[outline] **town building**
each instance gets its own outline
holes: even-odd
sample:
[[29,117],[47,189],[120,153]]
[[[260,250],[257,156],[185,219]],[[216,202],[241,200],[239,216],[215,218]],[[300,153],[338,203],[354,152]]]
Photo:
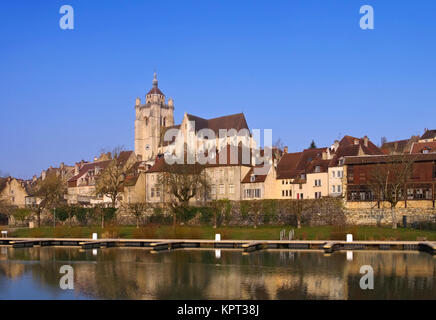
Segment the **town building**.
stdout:
[[[69,204],[74,204],[91,205],[99,203],[109,203],[111,200],[106,195],[96,194],[96,182],[99,175],[110,165],[113,160],[110,152],[102,155],[98,158],[95,158],[93,162],[86,162],[76,163],[75,168],[74,176],[67,181],[67,192],[66,199]],[[137,162],[137,157],[133,151],[121,151],[117,161],[127,166]],[[123,198],[121,194],[119,201],[123,201]]]
[[[376,174],[387,170],[387,166],[391,163],[410,163],[412,166],[406,180],[401,188],[401,192],[398,193],[400,200],[396,207],[403,208],[435,208],[436,160],[436,153],[422,154],[409,154],[400,155],[380,155],[366,156],[346,157],[344,164],[344,190],[347,208],[359,209],[374,208],[387,208],[390,206],[380,198],[374,188],[373,181],[377,179]],[[391,172],[387,178],[386,186],[390,186],[389,185],[399,172]]]
[[19,179],[11,177],[5,178],[0,178],[0,201],[2,201],[6,204],[15,207],[24,208],[26,205],[26,199],[29,195],[31,185],[31,181]]
[[350,136],[344,136],[340,141],[336,141],[330,148],[332,156],[328,166],[329,188],[328,195],[332,197],[339,197],[343,196],[343,182],[344,170],[343,166],[346,157],[354,156],[375,155],[381,155],[384,153],[373,143],[372,143],[368,137],[358,138]]

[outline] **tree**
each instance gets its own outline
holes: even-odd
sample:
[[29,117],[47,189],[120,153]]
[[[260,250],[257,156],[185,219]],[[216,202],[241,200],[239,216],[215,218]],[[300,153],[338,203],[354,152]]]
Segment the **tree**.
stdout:
[[278,138],[273,144],[272,154],[274,158],[280,160],[281,157],[285,147],[283,141],[282,142],[281,138]]
[[378,202],[383,201],[390,203],[392,222],[392,228],[396,230],[397,226],[396,212],[395,209],[398,202],[406,197],[406,184],[412,175],[414,162],[416,157],[409,155],[388,155],[382,162],[378,162],[369,173],[369,187],[373,195]]
[[101,228],[104,228],[106,219],[107,220],[109,220],[115,217],[116,212],[116,208],[112,207],[106,207],[106,205],[102,203],[98,204],[96,204],[92,211],[97,218],[101,223]]
[[129,213],[133,215],[136,219],[136,227],[139,228],[139,224],[141,219],[144,215],[146,213],[147,207],[147,203],[137,202],[135,203],[129,203],[124,205],[124,209]]
[[182,215],[187,208],[191,199],[195,197],[201,197],[206,195],[210,189],[210,185],[204,170],[204,166],[197,163],[193,164],[174,164],[170,165],[165,163],[162,171],[159,175],[157,180],[163,192],[169,192],[170,198],[167,202],[173,213],[173,224],[177,225],[177,216]]
[[213,228],[215,228],[219,227],[224,219],[229,216],[232,208],[232,204],[230,200],[226,199],[222,199],[218,200],[213,200],[210,204],[210,206],[213,212],[213,224],[214,222]]
[[41,225],[41,212],[45,209],[51,209],[64,202],[64,195],[66,190],[65,183],[59,176],[54,173],[49,173],[45,178],[37,181],[37,183],[30,188],[29,195],[35,197],[35,202],[29,207],[37,214],[37,222],[39,228]]
[[119,196],[122,191],[122,187],[124,183],[125,179],[127,175],[133,172],[134,161],[127,161],[130,159],[125,159],[122,147],[117,147],[111,153],[111,157],[110,162],[107,166],[98,176],[96,180],[96,184],[95,193],[98,195],[104,195],[108,196],[111,200],[111,204],[114,209]]
[[312,141],[309,148],[312,149],[316,149],[317,147],[313,139]]

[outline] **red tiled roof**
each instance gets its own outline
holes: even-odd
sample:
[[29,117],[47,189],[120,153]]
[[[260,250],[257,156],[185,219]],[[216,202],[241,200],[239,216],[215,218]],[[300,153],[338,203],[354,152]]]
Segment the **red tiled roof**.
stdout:
[[[306,149],[302,152],[296,153],[288,153],[283,155],[277,166],[277,179],[297,179],[301,174],[306,173],[311,173],[312,167],[310,166],[321,165],[322,153],[328,149],[326,148],[315,148],[311,149]],[[329,165],[323,162],[322,166]]]
[[74,182],[76,181],[82,176],[90,170],[92,170],[98,167],[102,169],[104,169],[109,165],[112,160],[104,160],[106,161],[101,161],[90,163],[85,163],[79,170],[79,174],[74,176],[67,181],[70,182]]
[[297,167],[303,154],[303,152],[299,152],[297,153],[288,153],[284,154],[278,163],[277,168],[277,179],[289,179],[294,177],[297,175],[298,171]]
[[[254,173],[254,167],[252,167],[242,180],[241,183],[262,183],[266,181],[267,175],[254,175],[255,178],[254,181],[251,181],[251,177]],[[267,166],[271,167],[270,165]]]
[[431,141],[433,142],[417,142],[413,143],[410,154],[411,153],[423,153],[424,150],[428,150],[428,153],[432,153],[436,152],[436,141]]
[[[358,156],[360,149],[364,154],[371,155],[380,155],[384,153],[368,139],[366,147],[365,145],[364,138],[360,139],[349,136],[344,136],[344,138],[339,142],[339,146],[329,164],[330,167],[334,167],[338,165],[339,159],[348,156]],[[358,141],[358,144],[355,144],[355,141]]]

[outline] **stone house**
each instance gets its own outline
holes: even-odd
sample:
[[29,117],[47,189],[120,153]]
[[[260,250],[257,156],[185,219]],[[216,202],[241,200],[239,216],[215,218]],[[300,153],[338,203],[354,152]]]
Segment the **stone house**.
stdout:
[[[105,195],[96,195],[96,181],[98,177],[110,164],[112,162],[110,153],[106,154],[102,154],[99,158],[95,158],[93,162],[84,162],[76,164],[75,169],[75,175],[67,181],[67,193],[66,198],[69,204],[74,204],[91,205],[101,203],[109,203],[111,202],[110,198]],[[129,166],[136,162],[137,157],[133,151],[122,151],[119,156],[119,161]],[[122,193],[119,200],[123,201]]]
[[29,195],[29,190],[31,183],[31,181],[19,179],[11,177],[5,178],[0,178],[0,200],[4,201],[7,204],[11,206],[22,208],[26,207],[26,199]]

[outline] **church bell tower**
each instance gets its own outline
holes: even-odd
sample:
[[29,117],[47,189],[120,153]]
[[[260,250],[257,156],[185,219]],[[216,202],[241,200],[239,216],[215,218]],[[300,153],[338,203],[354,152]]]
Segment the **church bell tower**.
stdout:
[[145,103],[142,105],[140,98],[136,98],[135,111],[135,154],[143,161],[153,163],[158,153],[159,144],[165,127],[174,126],[174,101],[170,98],[166,103],[166,98],[158,86],[158,82],[156,73],[154,73],[153,84],[152,88],[145,96]]

